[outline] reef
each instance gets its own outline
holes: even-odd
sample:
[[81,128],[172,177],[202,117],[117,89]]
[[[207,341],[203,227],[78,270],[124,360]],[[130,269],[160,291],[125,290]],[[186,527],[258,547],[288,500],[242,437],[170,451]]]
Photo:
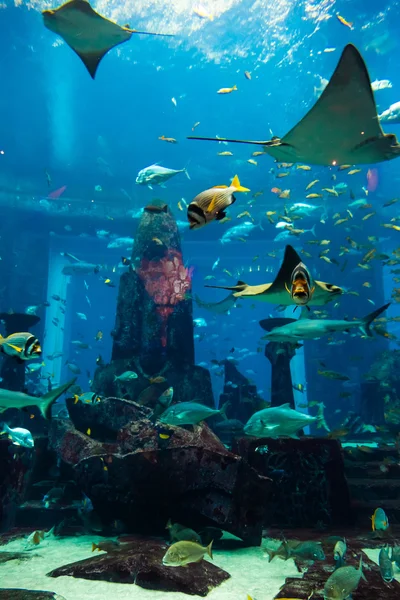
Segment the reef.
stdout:
[[[384,583],[378,566],[372,561],[367,556],[362,550],[366,548],[381,548],[389,541],[375,540],[369,535],[354,531],[346,531],[347,553],[346,566],[353,566],[358,568],[360,556],[362,553],[363,571],[367,581],[361,580],[358,589],[352,593],[352,600],[397,600],[400,596],[400,583],[395,580],[390,583]],[[327,561],[317,561],[311,565],[302,565],[305,574],[300,578],[287,578],[279,593],[275,596],[275,600],[290,598],[306,599],[314,597],[319,598],[322,590],[328,578],[332,573],[334,568],[332,562],[333,547],[335,542],[326,537],[314,531],[307,531],[307,539],[321,542]],[[296,531],[292,532],[285,531],[285,535],[289,538],[293,533],[296,538],[300,535],[303,540],[305,532]],[[399,543],[399,536],[390,538],[389,543],[395,545]]]
[[[195,399],[209,406],[214,406],[210,374],[208,370],[195,365],[194,354],[193,322],[191,288],[192,270],[184,265],[178,228],[172,214],[166,204],[156,203],[145,208],[137,229],[129,270],[121,276],[118,296],[115,327],[112,333],[113,343],[111,364],[99,366],[94,377],[93,390],[101,396],[109,397],[113,396],[137,400],[140,394],[150,386],[149,379],[157,377],[166,379],[160,393],[170,386],[174,387],[174,400],[179,402]],[[126,371],[135,371],[139,377],[131,382],[121,382],[114,377]]]
[[162,559],[168,548],[166,544],[157,540],[150,540],[138,537],[132,542],[123,544],[114,551],[60,567],[47,574],[51,577],[68,576],[87,579],[130,584],[134,584],[147,589],[172,592],[179,592],[191,595],[205,596],[214,588],[230,577],[228,573],[206,560],[191,564],[184,568],[167,567],[162,564]]
[[[165,526],[168,519],[180,522],[198,531],[209,525],[218,527],[236,535],[247,543],[256,545],[260,544],[265,503],[270,482],[247,464],[246,460],[228,451],[207,425],[195,426],[192,431],[177,427],[158,427],[145,417],[129,422],[116,433],[115,441],[110,442],[100,441],[80,431],[68,420],[53,419],[50,434],[50,443],[57,454],[67,465],[74,466],[73,475],[78,486],[91,500],[95,511],[106,527],[116,516],[124,522],[126,532],[161,535],[165,533]],[[92,435],[96,430],[96,424],[92,423]],[[108,400],[97,405],[107,406]]]

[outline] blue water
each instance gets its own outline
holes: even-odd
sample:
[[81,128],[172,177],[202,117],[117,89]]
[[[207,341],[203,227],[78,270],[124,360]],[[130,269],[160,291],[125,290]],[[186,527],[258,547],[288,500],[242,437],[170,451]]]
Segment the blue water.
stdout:
[[[252,194],[240,195],[228,214],[233,220],[222,225],[214,223],[202,230],[182,233],[184,262],[194,267],[193,291],[210,302],[224,298],[225,291],[204,290],[205,276],[215,274],[217,278],[209,283],[232,286],[240,278],[252,284],[273,281],[285,244],[272,242],[279,231],[265,219],[266,210],[282,211],[284,202],[269,190],[274,187],[291,190],[290,202],[305,201],[305,185],[318,178],[320,187],[331,187],[333,173],[361,198],[368,166],[352,177],[331,168],[314,167],[308,173],[293,168],[288,178],[276,179],[277,170],[270,156],[257,157],[258,166],[246,162],[257,147],[188,141],[193,125],[200,120],[195,135],[263,139],[287,133],[317,100],[313,87],[331,76],[346,43],[353,43],[362,51],[372,79],[390,79],[392,87],[376,93],[380,112],[399,99],[400,76],[397,70],[399,3],[331,2],[280,2],[227,0],[202,4],[216,17],[211,21],[194,15],[195,2],[142,2],[94,4],[103,15],[135,28],[174,34],[174,38],[135,36],[102,59],[94,82],[77,56],[53,33],[44,28],[40,11],[49,6],[37,1],[16,7],[9,3],[1,10],[0,63],[1,164],[0,185],[3,228],[12,231],[13,247],[5,243],[0,254],[9,278],[19,278],[19,236],[32,242],[32,251],[23,257],[24,267],[31,274],[50,257],[37,251],[34,239],[52,235],[50,246],[53,257],[66,250],[82,259],[110,266],[109,274],[118,286],[119,274],[111,271],[126,252],[106,249],[107,241],[97,239],[96,230],[105,229],[113,236],[134,236],[138,221],[128,216],[157,197],[169,204],[177,220],[186,221],[186,212],[177,207],[183,197],[188,203],[199,192],[214,185],[227,184],[236,173]],[[80,365],[79,384],[87,390],[99,352],[107,362],[111,351],[111,333],[118,288],[106,288],[96,275],[88,275],[86,288],[81,277],[66,285],[67,305],[63,335],[58,335],[62,348],[45,346],[49,351],[62,350],[66,358]],[[224,359],[231,349],[248,349],[250,356],[240,361],[239,369],[254,381],[265,401],[269,399],[269,366],[264,357],[259,320],[275,313],[274,306],[244,301],[228,315],[214,317],[194,306],[194,317],[205,317],[208,337],[202,339],[203,330],[196,328],[196,361],[211,367],[210,358]],[[388,254],[397,246],[397,232],[379,226],[397,214],[397,205],[384,210],[380,206],[398,193],[397,161],[376,166],[379,180],[378,189],[367,197],[377,215],[364,223],[360,219],[367,213],[354,210],[353,230],[334,226],[333,213],[345,213],[350,195],[326,199],[327,222],[323,225],[316,216],[307,217],[298,223],[307,230],[316,224],[317,239],[331,239],[329,256],[337,258],[347,235],[372,248],[368,234],[387,238],[377,249]],[[360,257],[350,257],[343,272],[344,255],[338,266],[320,261],[314,248],[305,243],[313,237],[308,233],[292,240],[297,250],[304,248],[314,256],[307,261],[313,276],[358,292],[360,296],[345,296],[327,307],[331,318],[361,317],[391,298],[391,277],[389,269],[376,260],[372,271],[355,271]],[[314,383],[313,395],[327,394],[326,381],[316,376],[319,357],[332,369],[351,373],[352,381],[359,387],[372,360],[389,343],[379,336],[372,345],[347,336],[345,346],[313,341],[301,383]],[[134,184],[139,170],[155,162],[176,169],[188,168],[190,182],[182,173],[154,191]],[[228,228],[239,223],[236,216],[247,209],[258,226],[245,242],[222,245],[218,240]],[[4,294],[4,309],[25,310],[27,305],[46,301],[48,281],[39,272],[36,299],[25,303],[24,294]],[[64,185],[68,187],[60,199],[40,203],[48,194]],[[54,270],[50,287],[54,292],[66,282]],[[79,352],[69,342],[80,338],[93,347]],[[212,374],[216,403],[222,386],[221,377]],[[218,88],[238,85],[233,94],[217,95]],[[70,375],[64,363],[53,377],[62,379]],[[338,22],[337,13],[355,25],[353,31]],[[178,139],[176,146],[157,140],[162,135]],[[334,421],[337,393],[331,399],[330,414]],[[219,271],[210,271],[217,256],[221,258]],[[99,329],[105,334],[100,344],[93,339]],[[233,151],[234,157],[219,157],[216,152]],[[87,321],[78,320],[76,312],[87,313]],[[351,356],[362,355],[362,359],[351,363]],[[251,80],[246,79],[243,71],[251,71]],[[265,193],[252,201],[253,192]],[[398,310],[392,307],[388,315],[395,316]],[[396,334],[395,322],[387,327]],[[277,250],[277,259],[266,255]],[[38,311],[45,320],[45,308]],[[52,177],[48,186],[46,172]]]

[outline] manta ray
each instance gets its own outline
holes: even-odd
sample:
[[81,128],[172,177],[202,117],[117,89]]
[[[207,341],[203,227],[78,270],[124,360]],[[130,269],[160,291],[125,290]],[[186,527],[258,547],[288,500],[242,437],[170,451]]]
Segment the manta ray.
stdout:
[[[283,262],[275,279],[272,283],[269,283],[251,286],[242,281],[238,282],[236,286],[229,287],[223,286],[204,286],[208,287],[231,290],[235,298],[250,298],[254,300],[285,306],[295,305],[290,292],[292,274],[296,267],[301,263],[301,258],[291,245],[286,246]],[[335,297],[343,293],[343,289],[338,286],[320,281],[313,280],[313,284],[315,289],[308,305],[313,306],[322,306],[326,304]]]
[[315,104],[299,123],[282,138],[274,137],[268,141],[243,140],[224,138],[204,138],[191,136],[187,139],[253,144],[263,146],[266,153],[270,155],[278,162],[302,162],[318,165],[332,166],[347,164],[353,165],[375,163],[393,159],[400,155],[400,146],[394,134],[385,134],[380,125],[370,79],[364,60],[354,45],[348,44],[344,49],[337,66],[327,86]]
[[146,31],[140,31],[132,29],[127,26],[122,27],[96,12],[86,0],[70,0],[56,9],[46,10],[42,12],[45,27],[63,38],[70,48],[75,51],[82,61],[93,79],[95,78],[96,72],[101,60],[112,48],[129,40],[133,34],[140,34],[160,36],[170,36],[170,34],[151,33]]

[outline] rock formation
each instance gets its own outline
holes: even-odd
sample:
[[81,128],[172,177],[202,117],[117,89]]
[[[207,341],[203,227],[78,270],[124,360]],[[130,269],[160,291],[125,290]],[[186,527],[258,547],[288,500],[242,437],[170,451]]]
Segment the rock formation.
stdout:
[[[119,289],[111,364],[99,367],[95,375],[93,389],[102,396],[117,396],[135,400],[149,384],[149,378],[162,377],[166,379],[165,388],[173,385],[175,402],[195,399],[210,406],[214,405],[209,371],[194,365],[194,350],[191,287],[192,270],[184,265],[178,228],[167,205],[158,203],[145,208],[137,231],[129,270],[121,276]],[[114,377],[128,370],[135,371],[140,376],[130,383],[121,383]]]

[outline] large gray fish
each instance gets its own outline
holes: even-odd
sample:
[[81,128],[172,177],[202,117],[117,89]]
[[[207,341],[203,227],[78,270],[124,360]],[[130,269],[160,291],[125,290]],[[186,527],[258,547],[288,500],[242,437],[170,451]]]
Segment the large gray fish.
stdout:
[[63,267],[62,272],[64,275],[83,274],[98,273],[100,270],[100,265],[97,265],[80,260],[74,256],[68,253],[60,253],[72,263]]
[[223,314],[228,313],[233,307],[236,303],[237,299],[233,293],[231,293],[221,301],[212,303],[208,303],[203,301],[196,295],[194,297],[196,303],[199,307],[216,314]]
[[[275,280],[271,283],[269,283],[251,286],[242,281],[231,287],[206,285],[205,287],[217,288],[231,290],[236,298],[249,298],[255,301],[260,301],[285,306],[300,304],[300,295],[292,295],[293,283],[293,276],[301,265],[306,269],[302,262],[301,258],[291,245],[287,245],[285,249],[284,259]],[[307,297],[309,306],[321,306],[326,304],[338,295],[342,294],[343,290],[338,286],[320,281],[314,280],[311,287],[311,278],[309,274],[310,281]]]
[[362,577],[366,582],[366,579],[362,571],[362,557],[361,555],[358,570],[356,567],[350,566],[341,567],[335,571],[327,580],[324,589],[324,600],[345,600],[357,589]]
[[33,406],[37,406],[45,419],[51,419],[51,408],[54,402],[76,382],[76,377],[67,383],[58,387],[41,397],[34,397],[24,393],[1,389],[0,390],[0,413],[1,413],[10,408],[15,408],[20,410],[26,407]]
[[153,185],[159,185],[163,186],[165,182],[174,176],[180,173],[185,173],[188,179],[190,179],[189,175],[186,168],[180,170],[176,170],[163,167],[157,164],[154,164],[139,171],[139,172],[136,178],[136,184],[143,185],[147,185],[151,190]]
[[23,361],[34,359],[39,357],[41,353],[41,347],[37,338],[29,332],[20,332],[18,333],[14,333],[4,338],[0,334],[0,351],[5,354]]
[[236,200],[233,194],[236,192],[250,192],[248,188],[241,186],[238,176],[236,174],[230,186],[223,185],[219,186],[215,186],[202,192],[195,197],[188,207],[187,215],[190,225],[190,229],[198,229],[208,224],[214,220],[219,221],[226,217],[225,209],[235,202]]
[[249,419],[244,428],[245,435],[259,437],[269,437],[274,438],[282,436],[296,437],[296,434],[299,430],[316,422],[323,425],[323,405],[319,405],[319,413],[316,417],[297,411],[291,408],[289,403],[277,407],[264,409],[256,412]]
[[353,321],[341,320],[309,319],[304,312],[300,319],[280,318],[267,319],[260,321],[261,328],[269,332],[262,338],[270,341],[294,343],[306,339],[314,339],[337,332],[347,332],[354,327],[358,327],[364,336],[372,337],[372,333],[370,327],[371,323],[382,313],[387,309],[390,304],[390,302],[362,318]]
[[220,410],[211,408],[202,404],[194,402],[181,402],[169,407],[161,416],[159,419],[162,423],[170,425],[193,425],[197,424],[201,421],[215,415],[225,415],[225,404]]

